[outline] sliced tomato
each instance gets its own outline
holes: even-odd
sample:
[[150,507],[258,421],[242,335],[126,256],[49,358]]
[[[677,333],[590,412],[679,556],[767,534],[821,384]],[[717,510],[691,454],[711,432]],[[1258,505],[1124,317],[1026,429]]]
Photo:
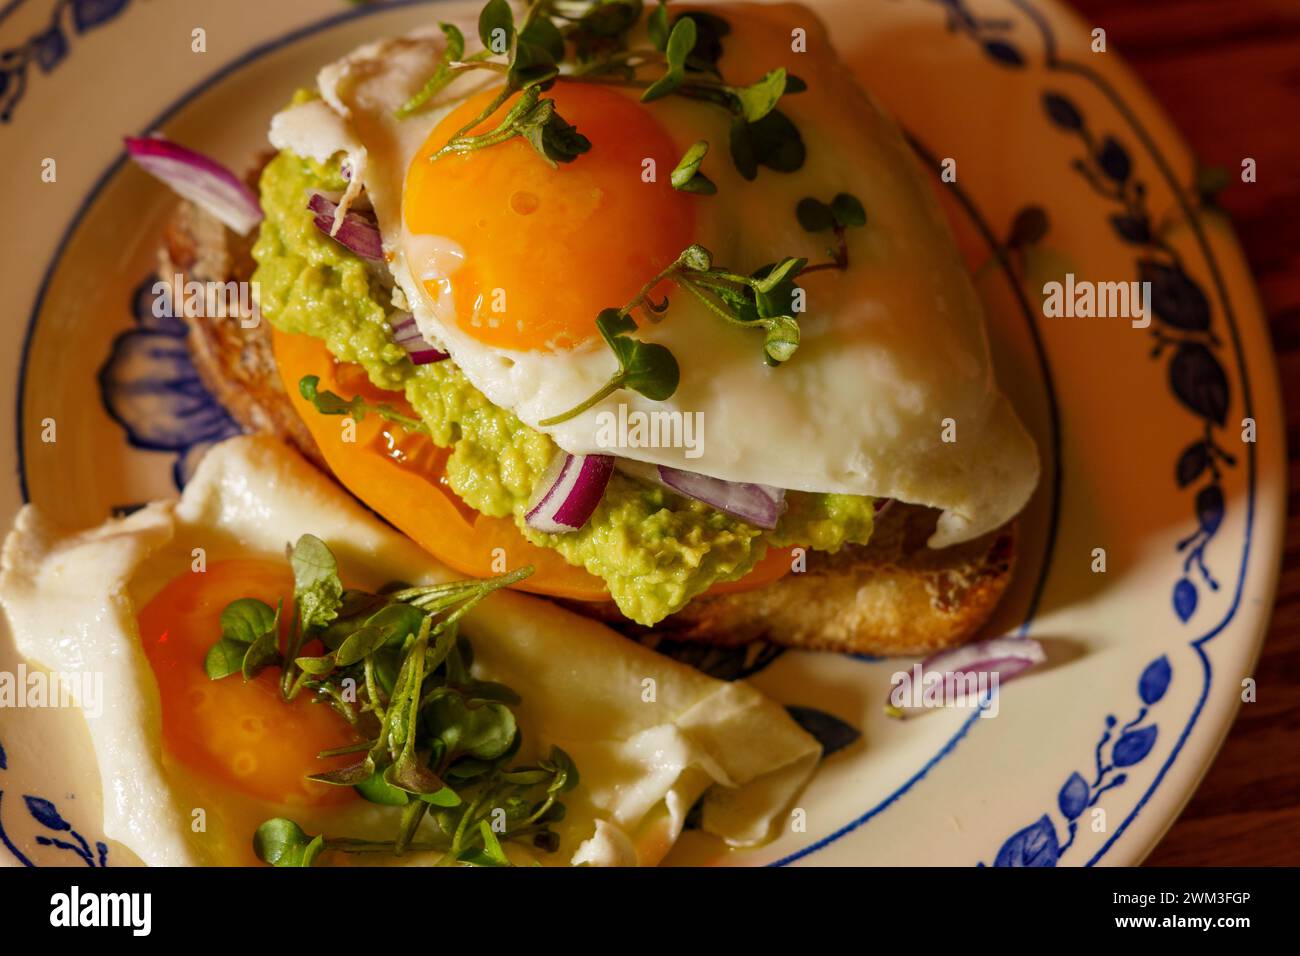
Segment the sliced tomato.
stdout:
[[[386,402],[409,416],[416,416],[401,394],[374,388],[361,366],[337,362],[318,338],[274,331],[274,351],[283,386],[336,478],[350,491],[431,554],[460,573],[475,577],[491,577],[503,566],[510,569],[530,564],[536,569],[519,587],[540,594],[586,601],[609,601],[606,583],[584,569],[567,563],[558,552],[529,543],[511,518],[486,517],[466,504],[448,485],[444,468],[449,452],[418,432],[414,434],[370,414],[347,436],[339,418],[323,415],[301,396],[297,385],[303,376],[319,375],[321,388],[349,398],[359,395],[372,402]],[[784,550],[772,549],[747,576],[737,581],[714,585],[708,593],[748,590],[772,582],[790,571],[790,557]]]

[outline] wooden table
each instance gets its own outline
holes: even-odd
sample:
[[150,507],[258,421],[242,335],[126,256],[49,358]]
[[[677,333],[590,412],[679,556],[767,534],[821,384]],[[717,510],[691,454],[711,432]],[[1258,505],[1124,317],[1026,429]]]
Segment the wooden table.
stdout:
[[1247,186],[1237,181],[1220,198],[1233,220],[1260,287],[1278,357],[1288,423],[1289,499],[1286,550],[1274,619],[1257,670],[1259,701],[1244,706],[1219,756],[1179,820],[1148,860],[1149,865],[1300,865],[1300,0],[1069,0],[1089,20],[1106,29],[1109,43],[1127,60],[1167,109],[1203,163],[1239,170],[1242,156],[1258,160],[1258,182]]

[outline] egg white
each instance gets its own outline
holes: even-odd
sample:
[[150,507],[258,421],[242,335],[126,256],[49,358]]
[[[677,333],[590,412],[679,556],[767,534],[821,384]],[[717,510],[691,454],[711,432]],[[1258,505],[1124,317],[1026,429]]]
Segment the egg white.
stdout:
[[[828,238],[802,232],[793,213],[800,198],[849,191],[863,200],[869,226],[848,231],[850,271],[809,276],[798,353],[778,369],[762,363],[761,333],[723,323],[684,291],[674,295],[668,318],[656,325],[643,322],[638,337],[668,345],[681,366],[681,385],[667,402],[655,403],[631,391],[620,391],[583,415],[546,430],[569,453],[610,452],[601,445],[600,415],[626,403],[629,411],[703,413],[703,455],[680,447],[618,449],[619,455],[729,479],[804,491],[864,494],[933,506],[944,511],[930,544],[937,547],[964,541],[1005,523],[1022,508],[1037,482],[1039,467],[1035,446],[994,380],[981,307],[936,201],[903,136],[840,62],[818,17],[801,6],[714,5],[732,26],[721,68],[732,83],[753,82],[788,48],[792,28],[806,29],[808,50],[796,63],[808,91],[782,99],[780,106],[799,126],[808,151],[804,167],[791,175],[761,170],[756,182],[743,181],[727,156],[727,119],[712,107],[671,96],[648,107],[682,151],[701,138],[714,144],[703,170],[718,184],[718,195],[698,198],[697,239],[714,253],[715,262],[745,272],[790,254],[825,259]],[[531,426],[577,404],[601,388],[618,366],[599,339],[567,351],[535,352],[486,346],[459,326],[448,292],[433,300],[420,280],[449,276],[458,262],[455,244],[440,235],[408,236],[401,221],[402,186],[409,163],[434,127],[458,102],[497,79],[471,73],[453,83],[426,113],[398,121],[393,113],[432,72],[444,42],[435,31],[372,44],[320,72],[319,91],[347,128],[336,148],[367,150],[365,182],[392,260],[392,273],[426,338],[446,349],[476,387]],[[297,139],[273,133],[274,145],[300,152],[322,149],[330,134],[325,124]],[[474,37],[472,7],[454,6],[448,12]],[[589,262],[555,281],[581,283]],[[942,440],[946,419],[955,420],[959,441]],[[640,167],[628,170],[628,189],[641,188]]]
[[[103,714],[86,717],[103,784],[104,832],[151,865],[227,864],[245,859],[256,826],[271,816],[292,817],[311,833],[390,840],[396,828],[396,810],[359,801],[338,807],[285,806],[232,791],[173,760],[163,743],[159,690],[140,643],[136,613],[172,579],[194,572],[195,548],[201,548],[208,564],[235,557],[283,559],[285,544],[310,531],[325,540],[336,555],[345,584],[373,588],[389,580],[432,583],[458,577],[375,517],[290,449],[269,438],[240,437],[209,450],[179,501],[157,502],[124,519],[79,534],[60,529],[36,507],[27,505],[5,543],[0,568],[0,596],[21,654],[49,670],[104,673]],[[513,686],[524,700],[516,711],[524,739],[521,764],[559,744],[576,760],[582,783],[567,796],[559,852],[539,856],[542,863],[655,864],[673,846],[690,808],[703,793],[703,827],[736,847],[761,842],[814,769],[821,749],[779,706],[742,682],[720,682],[645,649],[596,623],[524,594],[499,591],[463,620],[463,629],[475,645],[475,674]],[[366,856],[366,864],[430,862],[428,855]],[[642,700],[646,680],[654,681],[656,700]],[[198,809],[204,810],[202,833],[195,830]],[[348,862],[348,857],[332,853],[327,862]]]

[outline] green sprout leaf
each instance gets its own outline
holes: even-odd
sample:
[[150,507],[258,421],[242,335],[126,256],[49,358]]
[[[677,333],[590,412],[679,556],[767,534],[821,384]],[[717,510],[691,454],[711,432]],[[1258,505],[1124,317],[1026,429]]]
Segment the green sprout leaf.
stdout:
[[282,604],[275,613],[272,624],[268,629],[257,637],[247,648],[242,660],[240,670],[245,681],[253,680],[264,668],[280,661],[279,644],[279,622]]
[[482,848],[471,848],[464,851],[458,856],[458,860],[474,866],[501,867],[510,866],[510,862],[488,820],[482,820],[479,824],[479,831],[483,844]]
[[562,793],[571,791],[579,785],[578,769],[570,756],[563,749],[553,745],[549,760],[543,763],[543,768],[552,770],[555,775],[555,782],[548,788],[551,793]]
[[304,630],[326,625],[336,617],[340,606],[343,590],[335,558],[323,541],[311,534],[303,534],[291,550],[290,560],[294,576],[297,613]]
[[671,173],[670,182],[674,189],[697,194],[709,195],[717,193],[717,187],[708,177],[698,171],[710,147],[707,140],[700,140],[693,144],[687,151]]
[[587,4],[588,8],[579,21],[582,29],[595,35],[609,39],[618,38],[638,22],[643,11],[643,0],[598,0]]
[[205,657],[204,668],[209,679],[218,680],[242,671],[244,657],[249,649],[249,645],[223,637],[210,648]]
[[252,643],[275,626],[277,614],[270,606],[259,600],[251,598],[242,598],[231,602],[221,611],[220,620],[222,636],[247,645]]
[[702,11],[692,11],[679,15],[674,24],[686,20],[692,21],[695,27],[696,41],[692,50],[686,61],[687,70],[718,76],[718,63],[723,53],[722,39],[730,34],[730,25],[724,18]]
[[443,743],[447,754],[489,760],[495,759],[507,751],[513,742],[517,728],[514,715],[506,705],[494,701],[480,700],[467,700],[454,692],[435,697],[425,708],[425,717],[432,732]]
[[647,343],[631,338],[630,333],[636,330],[636,322],[623,309],[609,308],[602,311],[596,321],[598,330],[614,354],[619,366],[618,370],[604,386],[590,397],[567,411],[538,422],[542,428],[564,422],[586,411],[619,389],[628,388],[654,401],[664,401],[676,392],[680,379],[680,370],[676,359],[667,347],[654,343]]
[[642,102],[652,102],[674,93],[682,84],[686,78],[686,61],[695,46],[697,37],[695,21],[691,18],[683,17],[677,20],[673,27],[666,43],[665,52],[667,67],[665,73],[644,91],[641,98]]
[[656,50],[662,52],[666,49],[670,32],[667,17],[667,8],[665,0],[658,0],[658,4],[647,19],[647,27],[649,39]]
[[830,206],[812,197],[805,197],[798,202],[796,209],[796,217],[801,227],[807,232],[816,233],[830,230],[835,226],[836,220]]
[[390,784],[385,780],[382,772],[376,772],[362,782],[355,785],[357,792],[365,799],[373,803],[391,806],[404,806],[410,802],[411,796],[404,790]]
[[418,799],[433,806],[444,808],[454,808],[462,805],[464,801],[460,797],[451,787],[445,786],[440,789],[429,793],[418,794]]
[[[333,654],[333,663],[339,667],[346,667],[359,662],[390,642],[393,633],[381,627],[368,624],[350,634]],[[396,604],[391,607],[402,607]]]
[[[559,74],[557,61],[545,44],[528,42],[521,36],[518,42],[507,73],[507,82],[512,89],[523,90],[534,86],[545,87]],[[561,38],[561,57],[563,42]]]
[[488,147],[521,136],[551,165],[571,162],[590,149],[590,141],[556,113],[556,104],[552,98],[540,99],[540,84],[534,84],[526,87],[499,124],[485,133],[470,136],[459,134],[432,156],[432,161],[450,153],[464,153]]
[[806,267],[806,259],[790,257],[757,270],[750,277],[712,266],[706,249],[695,252],[703,268],[687,270],[681,277],[682,284],[716,315],[733,324],[765,329],[764,356],[767,364],[778,364],[792,357],[800,341],[799,325],[794,314],[795,297],[798,289],[793,279]]
[[623,351],[620,357],[624,372],[623,385],[653,401],[664,401],[674,394],[679,384],[680,372],[676,359],[667,347],[653,343],[643,343],[623,336],[619,342],[632,344]]
[[697,272],[706,272],[712,268],[712,254],[708,249],[698,244],[692,244],[681,253],[678,260],[686,270]]
[[796,207],[796,217],[803,229],[811,233],[818,233],[830,230],[834,232],[837,245],[830,250],[831,262],[811,267],[808,271],[831,268],[842,270],[848,268],[848,250],[846,230],[865,226],[867,221],[865,209],[858,197],[846,192],[841,192],[834,196],[829,204],[812,197],[806,197],[800,200]]
[[543,49],[554,64],[563,60],[565,55],[565,41],[559,29],[549,17],[541,16],[528,23],[520,32],[520,42]]
[[295,658],[296,665],[307,674],[314,676],[321,676],[329,673],[335,669],[335,660],[333,654],[316,657],[302,656]]
[[774,109],[754,123],[738,115],[733,122],[730,138],[730,144],[733,162],[740,173],[747,180],[755,180],[760,166],[784,173],[797,171],[803,166],[806,156],[806,148],[797,128],[781,110]]
[[[779,285],[795,275],[807,264],[807,260],[802,258],[786,258],[777,263],[764,271],[762,276],[754,279],[751,287],[761,296],[770,295]],[[764,311],[760,307],[760,314]]]
[[299,382],[299,391],[303,398],[312,404],[319,413],[331,415],[348,415],[359,423],[364,420],[366,414],[373,411],[384,419],[399,425],[408,432],[428,431],[427,426],[421,421],[399,413],[387,404],[372,406],[358,395],[348,401],[332,391],[319,389],[319,376],[309,375],[302,378]]
[[437,68],[421,89],[406,101],[396,112],[397,118],[403,119],[419,111],[451,82],[454,76],[450,68],[451,63],[458,61],[464,56],[465,42],[463,34],[455,25],[447,23],[438,23],[447,41]]
[[783,68],[778,68],[767,73],[763,78],[747,87],[734,89],[733,93],[739,100],[745,120],[751,124],[756,123],[764,118],[775,108],[778,101],[787,89],[787,74]]
[[488,0],[480,13],[478,23],[478,33],[483,46],[494,54],[502,55],[508,52],[514,33],[514,22],[513,13],[507,0]]
[[832,199],[831,208],[836,224],[843,228],[858,227],[866,226],[866,214],[862,203],[854,195],[847,193],[839,193]]
[[524,137],[536,151],[552,165],[572,162],[591,149],[591,141],[555,112],[555,100],[549,98],[540,100],[517,120],[516,125],[518,133]]
[[260,600],[249,598],[242,598],[231,602],[224,608],[220,616],[222,636],[209,650],[205,657],[204,669],[209,678],[215,680],[241,672],[249,680],[266,666],[278,660],[279,612]]
[[320,836],[312,837],[307,834],[294,821],[284,818],[274,818],[261,823],[255,834],[253,844],[255,853],[260,860],[276,867],[298,867],[311,866],[323,847],[323,841]]
[[357,786],[372,777],[376,772],[376,765],[372,756],[368,754],[358,763],[334,770],[309,775],[309,779],[334,785],[345,786]]

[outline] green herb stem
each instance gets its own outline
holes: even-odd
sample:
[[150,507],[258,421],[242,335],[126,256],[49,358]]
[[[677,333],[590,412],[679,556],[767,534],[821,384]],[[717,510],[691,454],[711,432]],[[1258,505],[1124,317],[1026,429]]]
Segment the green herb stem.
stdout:
[[538,427],[550,427],[575,418],[599,403],[607,397],[622,388],[627,376],[626,370],[620,369],[607,383],[591,396],[569,410],[538,422]]

